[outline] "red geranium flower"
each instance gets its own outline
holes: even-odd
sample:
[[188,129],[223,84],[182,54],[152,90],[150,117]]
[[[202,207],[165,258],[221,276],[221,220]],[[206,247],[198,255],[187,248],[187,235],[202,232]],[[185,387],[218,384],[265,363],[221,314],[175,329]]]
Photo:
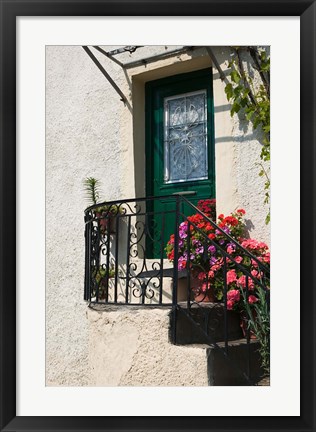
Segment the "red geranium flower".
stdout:
[[253,295],[250,295],[248,299],[248,302],[251,304],[256,303],[258,300],[258,298]]

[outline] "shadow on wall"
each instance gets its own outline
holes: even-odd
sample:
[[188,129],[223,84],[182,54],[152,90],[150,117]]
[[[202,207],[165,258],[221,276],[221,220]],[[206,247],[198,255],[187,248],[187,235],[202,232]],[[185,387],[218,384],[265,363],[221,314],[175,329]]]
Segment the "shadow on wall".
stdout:
[[[131,99],[132,97],[132,83],[130,78],[126,70],[127,69],[123,69],[123,70],[127,84],[128,84],[129,93],[128,98]],[[131,105],[129,103],[127,106],[131,114],[132,116],[133,114],[133,109]]]
[[245,228],[246,226],[245,236],[246,238],[250,238],[250,231],[251,231],[256,228],[255,227],[253,223],[250,219],[245,219]]
[[[250,141],[254,140],[258,141],[258,135],[254,133],[250,133],[252,134],[237,136],[231,136],[215,137],[215,142],[216,144],[222,142],[229,142],[242,143],[246,141]],[[260,142],[258,143],[261,145],[262,145]]]

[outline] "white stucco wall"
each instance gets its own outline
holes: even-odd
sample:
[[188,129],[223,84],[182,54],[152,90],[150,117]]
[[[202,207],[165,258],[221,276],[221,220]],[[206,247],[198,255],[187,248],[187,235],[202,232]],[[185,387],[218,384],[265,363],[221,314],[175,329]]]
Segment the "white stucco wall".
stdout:
[[[128,320],[128,313],[112,312],[109,317],[87,313],[87,306],[83,299],[84,262],[83,211],[87,204],[84,197],[82,182],[85,177],[92,176],[101,180],[105,199],[112,200],[144,195],[144,175],[145,171],[144,148],[144,82],[178,73],[201,69],[211,65],[210,58],[202,48],[189,54],[184,54],[131,69],[124,73],[122,69],[97,51],[93,51],[128,99],[128,105],[124,105],[115,91],[80,46],[48,46],[46,50],[46,379],[47,385],[90,385],[98,382],[92,377],[96,375],[95,365],[91,359],[91,349],[100,352],[107,349],[103,342],[97,343],[96,335],[104,330],[107,337],[114,341],[109,332],[110,328],[119,340],[119,327],[115,330],[115,324]],[[214,83],[216,168],[216,195],[219,211],[227,213],[242,206],[246,210],[251,236],[269,242],[269,228],[264,222],[267,210],[263,205],[263,179],[258,176],[258,168],[254,164],[259,161],[260,144],[257,140],[257,135],[240,122],[241,116],[230,117],[230,108],[224,93],[225,84],[220,80],[218,72],[214,69]],[[127,373],[118,373],[115,379],[118,385],[139,384],[140,377],[135,373],[135,379]],[[161,312],[156,312],[158,345],[172,356],[176,353],[159,338],[159,322],[167,323]],[[124,54],[126,60],[164,51],[165,47],[145,47],[141,53]],[[228,48],[215,47],[214,52],[224,70],[227,66]],[[135,320],[133,330],[125,329],[135,334],[135,343],[140,344],[139,325]],[[139,312],[137,316],[141,322],[149,318],[149,311]],[[100,370],[97,374],[103,386],[107,375],[102,378]],[[136,361],[137,354],[132,350],[129,357]],[[105,325],[108,318],[114,323],[111,327]],[[139,164],[134,171],[135,158]],[[127,371],[134,371],[131,363]],[[115,47],[102,47],[107,50]]]

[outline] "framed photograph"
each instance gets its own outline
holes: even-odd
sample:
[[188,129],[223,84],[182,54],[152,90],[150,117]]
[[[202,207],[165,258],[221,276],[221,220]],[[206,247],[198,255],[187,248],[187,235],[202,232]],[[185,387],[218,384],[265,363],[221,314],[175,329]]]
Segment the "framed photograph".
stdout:
[[315,56],[315,2],[182,2],[51,2],[7,1],[1,2],[1,340],[1,431],[70,430],[281,430],[315,431],[315,358],[314,234]]

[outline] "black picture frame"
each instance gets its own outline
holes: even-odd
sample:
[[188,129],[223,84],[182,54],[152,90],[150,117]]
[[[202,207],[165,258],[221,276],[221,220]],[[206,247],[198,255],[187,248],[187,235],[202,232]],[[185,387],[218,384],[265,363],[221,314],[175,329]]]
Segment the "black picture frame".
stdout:
[[[315,53],[316,45],[316,1],[292,0],[198,0],[194,1],[182,0],[134,1],[106,0],[62,1],[1,0],[1,158],[1,224],[1,273],[1,379],[0,388],[1,404],[0,409],[1,431],[113,431],[149,430],[162,431],[198,430],[229,431],[241,430],[262,431],[315,431],[315,314],[315,191],[316,153],[315,149],[316,103],[315,93],[316,85]],[[300,43],[301,113],[300,117],[301,159],[300,189],[301,223],[300,231],[301,247],[301,322],[301,347],[297,346],[301,354],[301,415],[297,417],[193,417],[22,417],[16,416],[16,294],[14,288],[16,281],[16,266],[14,258],[16,251],[16,145],[16,16],[95,16],[105,16],[263,16],[300,16]],[[292,246],[297,242],[298,234],[296,226]],[[299,205],[293,196],[293,203],[289,203],[289,212],[291,205]],[[289,59],[289,68],[292,62],[298,59]],[[293,339],[293,344],[299,343]]]

